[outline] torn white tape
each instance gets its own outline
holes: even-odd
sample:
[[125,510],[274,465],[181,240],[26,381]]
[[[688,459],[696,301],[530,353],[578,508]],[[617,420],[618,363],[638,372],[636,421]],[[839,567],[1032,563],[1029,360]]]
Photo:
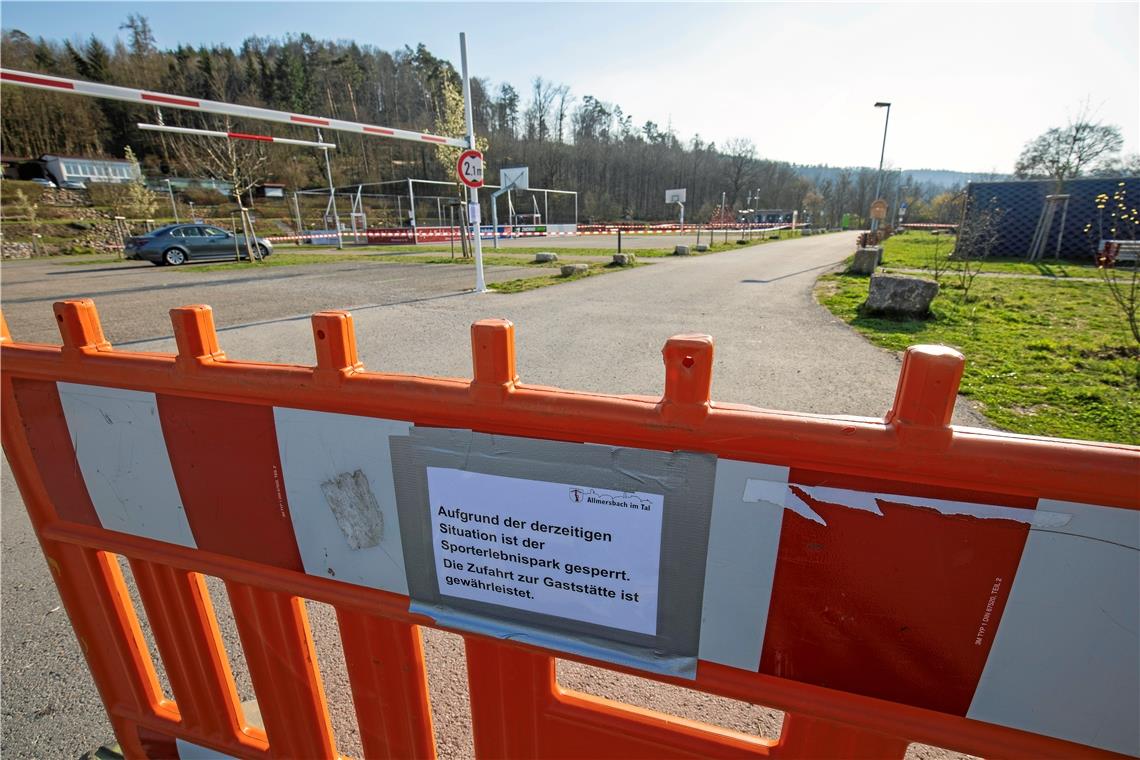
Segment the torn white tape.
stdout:
[[[1000,519],[1023,523],[1036,528],[1059,528],[1069,523],[1073,516],[1066,513],[900,495],[868,492],[826,487],[795,485],[813,499],[846,508],[870,512],[882,517],[881,501],[906,507],[929,509],[948,515],[959,515],[985,519]],[[766,502],[779,505],[811,521],[826,525],[826,521],[817,513],[785,483],[755,479],[748,479],[741,500],[745,502]]]
[[742,500],[747,503],[768,502],[783,506],[787,491],[787,481],[774,481],[759,479],[747,479]]

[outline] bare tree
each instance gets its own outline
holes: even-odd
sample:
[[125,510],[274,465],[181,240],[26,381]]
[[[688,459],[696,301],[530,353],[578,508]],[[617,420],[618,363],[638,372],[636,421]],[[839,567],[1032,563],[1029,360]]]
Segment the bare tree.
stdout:
[[961,225],[950,267],[956,276],[962,295],[963,302],[969,301],[969,292],[992,252],[999,238],[1000,222],[1003,212],[996,204],[996,199],[991,199],[990,203],[984,207],[967,205],[965,216]]
[[1124,144],[1118,127],[1093,121],[1086,103],[1074,118],[1064,127],[1054,127],[1026,144],[1015,166],[1015,173],[1019,178],[1044,177],[1055,179],[1059,188],[1069,179],[1079,176],[1103,157],[1110,160],[1112,155],[1118,153]]
[[550,126],[551,108],[558,95],[558,88],[552,83],[537,76],[532,82],[532,97],[524,115],[526,126],[526,134],[528,138],[542,142],[548,140],[550,135]]
[[[1089,224],[1084,230],[1092,243],[1099,274],[1124,318],[1135,342],[1140,346],[1140,261],[1133,260],[1130,274],[1124,274],[1116,264],[1116,251],[1101,249],[1104,232],[1114,241],[1135,241],[1140,239],[1140,209],[1129,205],[1124,187],[1121,182],[1112,195],[1102,194],[1095,198],[1099,216],[1099,230],[1094,232]],[[1140,363],[1137,367],[1137,380],[1140,381]],[[1107,209],[1109,218],[1104,220],[1104,213]],[[1105,230],[1105,221],[1109,226]]]
[[558,100],[558,104],[556,112],[556,140],[560,143],[564,142],[564,127],[566,126],[568,117],[568,109],[572,104],[574,99],[567,85],[560,85],[556,90]]
[[[171,146],[177,161],[186,172],[192,175],[203,173],[212,178],[232,184],[232,192],[239,205],[244,207],[243,198],[249,197],[252,189],[265,180],[268,155],[261,141],[235,140],[193,135],[186,135],[172,141]],[[225,117],[220,131],[230,132],[234,131],[230,117]]]
[[[265,179],[268,156],[262,142],[226,139],[204,136],[188,135],[183,138],[172,140],[171,146],[179,164],[191,174],[203,173],[213,178],[229,182],[242,220],[242,234],[245,240],[246,254],[251,262],[261,259],[259,247],[252,242],[254,232],[253,225],[243,198],[250,197],[252,206],[252,189]],[[229,117],[225,117],[222,131],[229,132],[235,131]]]
[[751,183],[755,170],[755,159],[756,149],[752,141],[746,138],[735,138],[728,141],[725,145],[724,151],[728,158],[728,172],[727,176],[731,190],[729,197],[730,203],[735,203],[743,191]]

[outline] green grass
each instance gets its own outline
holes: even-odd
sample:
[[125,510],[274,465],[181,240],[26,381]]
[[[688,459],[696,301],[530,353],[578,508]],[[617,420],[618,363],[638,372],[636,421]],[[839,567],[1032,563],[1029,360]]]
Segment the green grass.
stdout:
[[1140,351],[1103,283],[1053,279],[979,278],[973,286],[970,302],[962,303],[960,290],[946,284],[932,304],[932,318],[925,320],[897,320],[866,315],[860,309],[868,290],[868,278],[843,274],[823,276],[816,287],[819,301],[875,344],[898,352],[919,343],[949,345],[961,351],[967,359],[960,392],[979,403],[985,415],[1000,427],[1017,433],[1140,444]]
[[623,267],[611,264],[590,264],[588,270],[582,274],[563,276],[559,274],[554,274],[528,278],[524,278],[489,284],[490,289],[503,293],[518,293],[545,287],[562,284],[601,274],[631,269],[637,266],[636,264]]
[[[904,234],[893,236],[885,241],[882,266],[889,268],[931,269],[931,259],[937,254],[945,258],[953,253],[956,238],[949,235],[934,235],[928,232],[909,231]],[[1096,268],[1090,253],[1088,262],[1062,260],[1058,261],[1050,260],[1032,263],[1014,258],[991,258],[985,262],[982,272],[1036,275],[1055,278],[1076,277],[1096,277]]]
[[[609,256],[616,252],[616,248],[566,248],[555,246],[504,247],[497,250],[493,249],[489,241],[484,241],[483,254],[485,258],[490,255],[533,255],[540,252],[552,252],[557,253],[561,256]],[[363,250],[391,253],[445,252],[450,254],[451,248],[446,244],[421,244],[419,245],[373,246],[363,246]],[[457,259],[461,254],[461,250],[457,240],[455,251]]]
[[[195,265],[191,264],[178,267],[178,271],[191,272],[285,266],[312,265],[349,262],[379,264],[409,264],[462,265],[473,266],[473,259],[443,257],[430,255],[405,255],[393,257],[378,256],[373,253],[365,252],[310,254],[287,253],[275,252],[261,262],[232,261]],[[529,266],[550,268],[551,264],[536,264],[529,260],[497,256],[483,256],[485,266]]]

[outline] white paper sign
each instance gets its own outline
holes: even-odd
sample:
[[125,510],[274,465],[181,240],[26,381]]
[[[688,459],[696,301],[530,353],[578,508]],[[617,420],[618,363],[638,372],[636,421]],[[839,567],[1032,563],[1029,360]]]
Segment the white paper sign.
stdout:
[[544,482],[428,466],[427,473],[436,572],[441,594],[651,635],[656,634],[663,495],[641,492],[624,492],[577,485]]

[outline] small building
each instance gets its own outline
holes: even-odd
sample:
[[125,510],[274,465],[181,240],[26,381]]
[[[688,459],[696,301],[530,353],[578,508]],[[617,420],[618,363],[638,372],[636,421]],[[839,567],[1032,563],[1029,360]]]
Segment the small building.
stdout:
[[124,160],[45,154],[40,159],[47,176],[61,186],[66,182],[99,183],[127,183],[141,176],[137,164]]
[[2,168],[2,175],[4,179],[12,179],[16,180],[23,179],[20,174],[21,166],[31,160],[30,159],[4,155],[6,156],[0,156],[0,168]]
[[765,224],[790,224],[793,220],[794,211],[785,209],[746,209],[738,213],[738,221],[742,223]]
[[51,178],[46,175],[43,162],[39,159],[11,156],[4,156],[0,158],[3,169],[3,175],[4,179],[26,180]]
[[285,185],[277,183],[262,183],[259,187],[259,196],[269,199],[281,199],[285,198]]

